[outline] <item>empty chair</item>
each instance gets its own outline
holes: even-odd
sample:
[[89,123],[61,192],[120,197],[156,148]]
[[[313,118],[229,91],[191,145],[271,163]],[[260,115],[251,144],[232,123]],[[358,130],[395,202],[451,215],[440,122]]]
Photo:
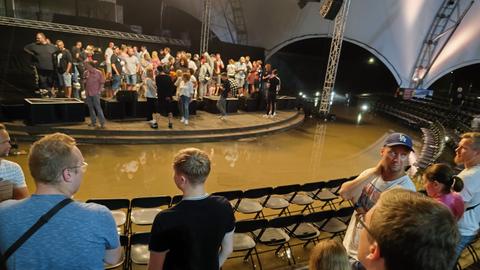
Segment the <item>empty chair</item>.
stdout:
[[122,266],[123,269],[127,269],[126,258],[128,258],[128,250],[129,244],[128,242],[129,240],[127,235],[120,235],[120,245],[121,245],[123,249],[122,256],[121,260],[116,264],[106,264],[105,262],[104,267],[106,269],[113,269]]
[[311,213],[303,217],[302,222],[295,226],[289,226],[290,235],[291,235],[300,240],[305,241],[304,248],[311,242],[316,243],[320,238],[321,232],[315,224],[319,223],[320,224],[324,224],[335,214],[335,210],[327,210],[329,211],[317,212]]
[[129,269],[132,269],[132,263],[140,265],[144,265],[148,264],[150,256],[149,248],[148,247],[150,239],[150,233],[136,233],[131,235],[130,240],[130,252]]
[[254,220],[245,220],[237,221],[235,227],[234,239],[233,252],[246,252],[245,255],[235,256],[229,258],[234,258],[243,257],[244,260],[251,259],[252,267],[255,268],[255,264],[254,259],[252,253],[256,256],[260,269],[262,269],[261,261],[260,261],[256,247],[256,236],[252,233],[258,230],[261,237],[264,229],[267,227],[268,221],[264,219],[258,219]]
[[325,185],[323,189],[317,194],[316,198],[321,201],[324,202],[323,206],[320,208],[324,209],[323,208],[328,205],[332,210],[336,209],[336,208],[333,202],[335,199],[339,198],[338,193],[339,190],[341,186],[341,185],[347,180],[343,178],[342,179],[338,179],[332,180],[325,182]]
[[288,226],[296,225],[302,221],[303,215],[293,215],[289,216],[276,217],[268,221],[268,224],[265,230],[263,230],[263,233],[259,232],[255,232],[258,238],[258,241],[263,244],[269,246],[279,246],[275,250],[275,254],[278,255],[279,251],[283,249],[290,265],[296,263],[289,243],[290,239],[287,229]]
[[243,193],[241,190],[234,190],[232,191],[225,191],[212,193],[212,195],[222,196],[229,200],[234,212],[235,212],[242,197]]
[[153,222],[157,214],[164,209],[168,208],[171,202],[171,196],[160,196],[158,197],[146,197],[136,198],[132,199],[131,204],[131,209],[130,218],[131,224],[140,225],[149,225],[153,224]]
[[[274,188],[269,187],[263,188],[251,189],[244,192],[241,200],[237,207],[237,211],[244,214],[255,214],[255,218],[264,217],[263,212],[264,203],[268,200],[273,189]],[[260,198],[263,203],[259,202]]]
[[[296,197],[296,195],[300,188],[300,184],[295,184],[291,185],[287,185],[281,186],[276,187],[272,190],[271,195],[264,203],[264,207],[269,209],[280,210],[278,216],[282,216],[283,213],[286,212],[290,214],[288,207],[290,206],[290,202]],[[287,198],[283,195],[287,195],[288,194]]]
[[333,216],[319,229],[321,230],[332,234],[331,238],[336,237],[334,236],[339,236],[343,237],[348,226],[348,224],[354,211],[354,207],[345,207],[347,208],[342,208],[334,212]]
[[106,206],[111,212],[114,218],[117,227],[123,227],[123,234],[128,234],[128,218],[130,210],[130,200],[126,199],[90,199],[85,202],[90,203],[95,203]]
[[[320,191],[321,191],[325,184],[324,182],[315,182],[311,183],[307,183],[300,186],[299,191],[290,201],[291,204],[299,205],[300,206],[304,206],[304,208],[299,212],[303,213],[307,210],[309,210],[309,212],[314,212],[314,209],[312,205],[314,203],[314,199]],[[291,195],[287,195],[285,197],[289,200]]]

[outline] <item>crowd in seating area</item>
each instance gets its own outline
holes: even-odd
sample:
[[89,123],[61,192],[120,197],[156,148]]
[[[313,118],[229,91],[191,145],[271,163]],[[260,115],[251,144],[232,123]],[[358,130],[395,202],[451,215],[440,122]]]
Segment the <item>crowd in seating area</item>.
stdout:
[[[2,158],[0,162],[0,199],[6,200],[0,203],[0,243],[1,263],[9,269],[97,269],[121,267],[129,270],[135,264],[147,265],[148,269],[220,269],[227,259],[241,258],[262,269],[261,253],[272,252],[285,257],[289,264],[296,265],[295,246],[317,245],[311,250],[309,269],[385,269],[442,270],[453,269],[463,250],[470,250],[479,230],[480,206],[480,133],[471,132],[462,134],[453,162],[465,168],[456,176],[447,164],[433,164],[428,167],[423,175],[424,194],[418,191],[405,170],[411,165],[408,156],[414,150],[412,138],[402,133],[393,133],[387,136],[381,149],[378,164],[361,172],[358,176],[332,180],[290,185],[208,193],[204,185],[212,169],[210,158],[205,152],[195,148],[188,148],[178,151],[173,160],[173,180],[181,194],[173,197],[167,196],[109,199],[93,198],[84,203],[71,199],[79,188],[88,166],[73,137],[60,133],[50,134],[38,140],[31,146],[28,157],[28,168],[36,185],[34,194],[28,195],[21,166]],[[10,148],[10,137],[5,127],[0,125],[0,151],[3,157],[8,155]],[[13,175],[19,175],[19,179],[9,179]]]

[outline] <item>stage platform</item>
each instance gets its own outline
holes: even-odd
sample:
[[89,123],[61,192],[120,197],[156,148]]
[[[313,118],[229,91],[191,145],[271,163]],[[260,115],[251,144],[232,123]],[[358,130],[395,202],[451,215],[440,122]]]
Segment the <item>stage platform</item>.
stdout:
[[205,142],[237,139],[261,136],[294,128],[302,124],[305,114],[296,110],[281,111],[273,118],[265,118],[261,112],[245,112],[241,111],[227,116],[225,120],[219,119],[218,115],[198,110],[197,115],[192,115],[188,127],[181,123],[178,117],[173,119],[173,129],[168,129],[168,118],[161,116],[158,129],[152,129],[146,121],[141,119],[117,121],[107,120],[106,129],[92,128],[87,125],[91,120],[87,117],[83,123],[70,124],[48,124],[29,126],[22,121],[15,121],[5,123],[12,137],[19,141],[34,141],[46,134],[57,132],[63,132],[75,137],[79,143],[104,144],[146,144],[169,143],[198,142]]

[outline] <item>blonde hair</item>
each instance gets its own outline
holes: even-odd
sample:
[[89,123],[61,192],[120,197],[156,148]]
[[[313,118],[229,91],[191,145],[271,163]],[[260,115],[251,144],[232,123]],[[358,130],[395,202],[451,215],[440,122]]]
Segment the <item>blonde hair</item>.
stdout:
[[154,59],[158,59],[159,57],[158,56],[158,52],[156,51],[152,51],[152,53],[151,58]]
[[323,240],[318,243],[313,249],[310,254],[309,265],[309,270],[350,270],[351,268],[346,251],[342,244],[335,240]]
[[209,156],[204,152],[196,148],[186,148],[178,152],[174,158],[173,166],[175,171],[182,174],[186,176],[190,184],[195,185],[201,184],[205,182],[209,174],[211,169]]
[[59,177],[63,170],[74,165],[77,159],[73,154],[73,150],[76,146],[75,139],[63,133],[55,133],[46,136],[36,142],[31,146],[28,158],[28,162],[31,174],[35,181],[51,185],[59,184]]
[[461,139],[469,139],[472,141],[472,145],[475,150],[479,150],[480,148],[480,132],[469,132],[461,135]]

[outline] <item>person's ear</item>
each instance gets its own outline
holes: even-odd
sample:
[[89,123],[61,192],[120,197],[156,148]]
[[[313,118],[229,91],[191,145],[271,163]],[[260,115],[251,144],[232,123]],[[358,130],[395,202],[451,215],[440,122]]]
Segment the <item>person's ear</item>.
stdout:
[[65,168],[62,172],[63,181],[68,182],[70,182],[72,178],[72,174],[70,170],[71,169]]
[[369,245],[369,254],[365,257],[368,259],[372,261],[375,261],[380,259],[381,257],[380,247],[376,241],[373,242],[373,243]]

